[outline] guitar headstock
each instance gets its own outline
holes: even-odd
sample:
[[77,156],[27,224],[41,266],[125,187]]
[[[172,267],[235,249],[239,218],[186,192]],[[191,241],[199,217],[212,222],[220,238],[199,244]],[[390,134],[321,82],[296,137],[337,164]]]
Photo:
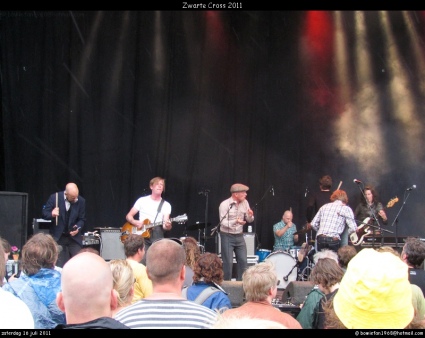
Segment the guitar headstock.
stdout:
[[179,216],[178,216],[174,218],[173,217],[173,221],[177,223],[182,224],[186,222],[187,222],[188,218],[186,214],[184,214]]
[[399,201],[398,197],[396,197],[392,199],[387,203],[387,208],[390,208],[394,206],[394,204],[398,202]]

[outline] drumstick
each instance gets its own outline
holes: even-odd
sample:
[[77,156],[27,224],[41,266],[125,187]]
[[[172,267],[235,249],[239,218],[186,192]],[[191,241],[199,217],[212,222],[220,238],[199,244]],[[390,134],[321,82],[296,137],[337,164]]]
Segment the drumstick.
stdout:
[[[58,193],[56,193],[56,209],[58,206]],[[56,227],[58,224],[58,216],[55,217],[56,221]]]
[[341,180],[338,186],[337,190],[339,190],[342,184],[342,182]]

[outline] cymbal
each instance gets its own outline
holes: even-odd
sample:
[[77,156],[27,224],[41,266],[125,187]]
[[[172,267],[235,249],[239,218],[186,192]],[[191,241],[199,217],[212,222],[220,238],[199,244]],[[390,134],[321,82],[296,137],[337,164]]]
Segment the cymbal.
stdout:
[[208,223],[205,227],[205,223],[201,223],[197,222],[196,223],[191,225],[186,228],[189,230],[200,230],[205,228],[211,226],[211,223]]

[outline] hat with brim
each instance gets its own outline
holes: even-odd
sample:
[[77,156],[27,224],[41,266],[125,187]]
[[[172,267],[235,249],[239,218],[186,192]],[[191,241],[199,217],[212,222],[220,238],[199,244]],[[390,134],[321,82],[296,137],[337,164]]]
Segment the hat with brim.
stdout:
[[249,187],[245,185],[238,183],[231,185],[230,191],[231,193],[240,192],[245,192],[249,190]]
[[399,257],[389,252],[379,252],[370,248],[365,248],[355,255],[350,261],[333,301],[334,311],[342,323],[349,329],[405,329],[413,319],[414,311],[412,300],[412,289],[408,277],[408,267]]

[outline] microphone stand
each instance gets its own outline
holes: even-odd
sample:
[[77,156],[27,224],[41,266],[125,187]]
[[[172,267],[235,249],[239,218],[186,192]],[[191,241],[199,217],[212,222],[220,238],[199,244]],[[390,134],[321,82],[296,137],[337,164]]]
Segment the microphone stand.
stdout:
[[[383,242],[382,230],[381,226],[377,217],[374,211],[371,206],[368,202],[363,190],[364,186],[364,184],[362,189],[358,183],[358,186],[363,197],[368,207],[369,211],[377,225],[378,226],[372,226],[372,248],[374,248],[375,244],[375,229],[377,228],[379,229],[381,233],[382,240]],[[369,227],[372,224],[368,224]]]
[[258,237],[256,229],[256,221],[258,217],[257,210],[258,212],[258,206],[265,198],[268,192],[270,192],[273,187],[273,185],[270,185],[265,192],[259,202],[256,203],[254,207],[255,211],[254,215],[255,215],[254,219],[253,228],[254,233],[257,240],[258,245],[257,243],[256,251],[258,251],[259,248],[261,248],[261,244]]
[[398,218],[401,212],[405,205],[407,200],[410,195],[410,190],[406,197],[406,191],[404,194],[405,197],[404,198],[403,203],[402,203],[400,208],[392,224],[391,223],[391,227],[395,224],[396,224],[395,229],[395,240],[396,248],[398,248],[398,239],[397,234]]
[[[231,209],[235,204],[233,203],[231,203],[226,213],[220,220],[216,227],[213,228],[211,232],[211,236],[214,236],[216,232],[217,233],[221,231],[219,231],[221,223],[228,215]],[[217,239],[215,240],[216,246],[216,251],[218,254],[218,244],[217,237],[214,237]]]

